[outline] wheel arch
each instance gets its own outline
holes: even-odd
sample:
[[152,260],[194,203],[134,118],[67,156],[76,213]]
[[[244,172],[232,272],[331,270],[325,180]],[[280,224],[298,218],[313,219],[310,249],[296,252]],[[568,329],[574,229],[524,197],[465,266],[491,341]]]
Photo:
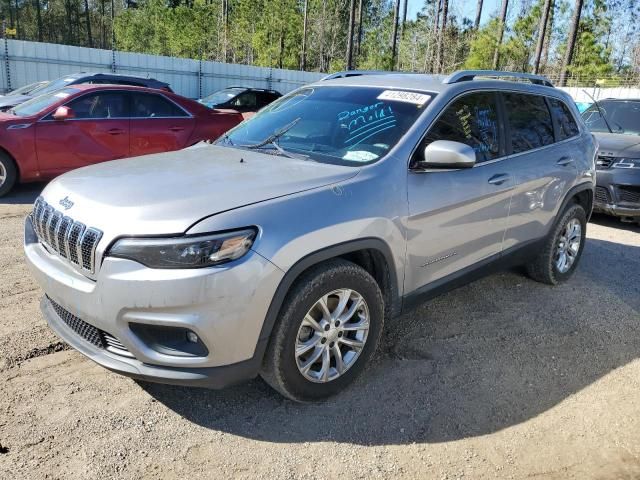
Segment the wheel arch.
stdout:
[[307,270],[329,260],[339,258],[355,263],[369,272],[374,278],[380,287],[385,301],[385,314],[387,318],[399,315],[401,310],[401,296],[399,292],[398,279],[390,247],[383,240],[376,238],[364,238],[333,245],[307,255],[294,264],[285,274],[280,282],[272,299],[263,323],[255,353],[253,358],[262,361],[273,329],[287,294],[298,278]]
[[587,215],[587,222],[590,218],[593,210],[594,192],[594,184],[590,182],[586,183],[586,182],[575,186],[569,190],[565,196],[561,205],[557,213],[557,216],[562,214],[562,213],[570,203],[577,203],[583,207]]

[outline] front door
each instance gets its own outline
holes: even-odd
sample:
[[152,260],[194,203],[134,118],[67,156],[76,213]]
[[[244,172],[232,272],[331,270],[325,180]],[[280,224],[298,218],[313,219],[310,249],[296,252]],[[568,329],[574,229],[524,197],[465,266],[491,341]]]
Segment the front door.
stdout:
[[513,184],[513,173],[504,157],[503,131],[500,125],[496,94],[491,92],[474,92],[459,97],[448,106],[429,130],[417,150],[417,155],[421,155],[427,145],[436,140],[449,140],[469,144],[476,152],[476,165],[472,168],[449,170],[410,171],[408,182],[409,215],[407,229],[407,275],[405,281],[405,294],[423,289],[429,284],[472,266],[483,260],[500,254],[504,234],[506,230]]
[[129,153],[129,123],[126,93],[117,91],[93,92],[76,98],[65,105],[73,112],[74,117],[64,120],[53,120],[53,112],[36,124],[36,149],[40,168],[44,174],[56,174],[72,169],[105,161],[127,157]]
[[149,93],[135,92],[131,94],[131,129],[130,146],[131,156],[135,156],[163,152],[178,150],[188,146],[188,141],[195,127],[195,119],[183,109],[162,95]]

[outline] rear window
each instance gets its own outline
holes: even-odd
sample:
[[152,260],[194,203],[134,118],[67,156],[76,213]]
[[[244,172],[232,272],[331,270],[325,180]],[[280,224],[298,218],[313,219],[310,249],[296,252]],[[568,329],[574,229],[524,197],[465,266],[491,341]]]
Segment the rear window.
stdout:
[[510,128],[512,151],[515,154],[549,145],[554,143],[554,136],[552,119],[544,98],[542,96],[503,92],[506,112]]
[[552,98],[549,98],[549,102],[551,107],[552,112],[558,124],[558,132],[559,136],[558,140],[563,140],[578,135],[579,129],[572,114],[566,104],[560,100]]

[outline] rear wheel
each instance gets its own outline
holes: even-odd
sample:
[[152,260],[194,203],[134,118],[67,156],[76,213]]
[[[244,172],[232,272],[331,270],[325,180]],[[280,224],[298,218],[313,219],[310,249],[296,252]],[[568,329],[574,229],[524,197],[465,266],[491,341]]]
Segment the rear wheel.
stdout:
[[14,162],[8,155],[3,152],[0,152],[0,198],[10,192],[14,185],[17,179],[17,170]]
[[527,265],[528,274],[534,279],[541,282],[554,285],[568,280],[576,269],[584,247],[586,235],[586,214],[582,206],[574,204],[567,208],[545,241],[543,248],[533,261]]
[[274,329],[261,374],[267,383],[288,398],[298,401],[311,401],[325,398],[343,389],[355,379],[375,351],[383,326],[384,306],[382,294],[376,282],[369,273],[357,265],[346,261],[334,260],[309,270],[298,280],[287,296],[279,320]]

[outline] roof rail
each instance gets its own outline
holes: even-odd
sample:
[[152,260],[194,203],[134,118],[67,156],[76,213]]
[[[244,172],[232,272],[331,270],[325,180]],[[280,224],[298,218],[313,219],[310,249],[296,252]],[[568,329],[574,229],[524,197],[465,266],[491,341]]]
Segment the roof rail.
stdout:
[[473,80],[475,77],[514,78],[528,80],[534,84],[552,87],[554,86],[549,79],[543,76],[518,72],[511,72],[488,70],[460,70],[451,74],[444,79],[442,83],[450,84]]

